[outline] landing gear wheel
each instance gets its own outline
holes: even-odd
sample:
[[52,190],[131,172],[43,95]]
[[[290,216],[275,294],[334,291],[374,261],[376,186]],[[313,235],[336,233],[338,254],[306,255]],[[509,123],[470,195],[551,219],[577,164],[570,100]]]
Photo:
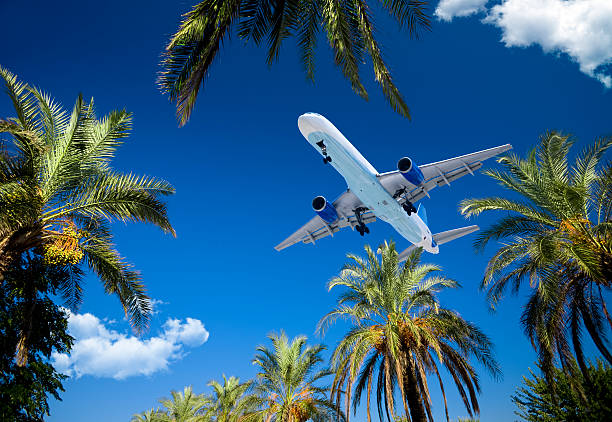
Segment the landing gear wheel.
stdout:
[[370,232],[369,228],[363,223],[362,223],[358,225],[357,224],[356,229],[362,237],[363,236],[367,233],[369,234]]
[[363,207],[358,207],[358,208],[354,210],[358,225],[357,223],[356,228],[358,232],[359,232],[362,237],[365,233],[369,233],[370,231],[363,221],[362,214],[367,211],[367,208]]
[[332,159],[327,153],[327,148],[323,140],[320,141],[315,144],[320,147],[322,155],[323,155],[323,162],[326,164],[332,161]]
[[416,213],[417,211],[417,210],[412,203],[408,202],[407,202],[402,205],[403,208],[409,216],[413,213]]

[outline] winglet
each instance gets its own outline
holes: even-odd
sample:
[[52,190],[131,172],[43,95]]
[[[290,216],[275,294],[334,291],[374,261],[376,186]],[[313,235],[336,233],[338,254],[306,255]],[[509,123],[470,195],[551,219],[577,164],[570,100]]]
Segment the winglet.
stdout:
[[[479,226],[475,225],[459,228],[450,230],[443,232],[438,233],[433,235],[433,240],[439,245],[446,243],[464,236],[479,230]],[[408,257],[418,246],[412,245],[406,249],[399,254],[399,261],[401,262],[407,259]]]

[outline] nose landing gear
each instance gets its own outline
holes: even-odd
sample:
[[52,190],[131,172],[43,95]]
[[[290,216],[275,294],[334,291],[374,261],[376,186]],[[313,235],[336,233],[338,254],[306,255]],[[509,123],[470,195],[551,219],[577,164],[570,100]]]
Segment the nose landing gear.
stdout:
[[327,149],[323,141],[320,141],[316,143],[320,148],[323,155],[323,160],[324,164],[326,164],[332,162],[332,158],[327,154]]

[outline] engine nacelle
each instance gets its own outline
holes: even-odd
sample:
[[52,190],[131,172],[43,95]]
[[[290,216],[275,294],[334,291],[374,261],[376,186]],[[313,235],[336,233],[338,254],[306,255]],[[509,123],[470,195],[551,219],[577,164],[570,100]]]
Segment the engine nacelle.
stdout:
[[313,199],[312,204],[313,209],[323,220],[329,224],[333,223],[338,219],[338,215],[336,210],[334,206],[330,203],[322,196],[318,196]]
[[424,180],[424,176],[422,172],[416,164],[415,166],[411,159],[407,157],[402,157],[398,162],[397,167],[399,171],[407,181],[416,186],[419,186]]

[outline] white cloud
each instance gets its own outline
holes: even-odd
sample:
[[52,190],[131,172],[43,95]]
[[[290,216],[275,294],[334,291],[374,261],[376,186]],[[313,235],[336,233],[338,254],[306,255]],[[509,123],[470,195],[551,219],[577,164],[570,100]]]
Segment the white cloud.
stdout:
[[441,0],[438,5],[435,11],[435,15],[440,19],[449,22],[455,17],[465,17],[485,10],[485,6],[488,0]]
[[505,0],[501,3],[491,8],[485,22],[493,24],[500,28],[503,33],[502,40],[507,47],[525,47],[536,44],[541,46],[545,52],[561,52],[567,54],[578,63],[582,72],[597,79],[608,88],[612,87],[612,75],[605,73],[603,67],[612,64],[612,1],[608,0]]
[[165,333],[166,338],[177,343],[182,343],[194,347],[198,346],[205,342],[208,338],[208,333],[204,328],[203,324],[199,320],[190,318],[188,317],[185,324],[182,324],[179,319],[168,319],[164,325]]
[[121,379],[138,375],[150,375],[158,371],[167,369],[170,362],[184,357],[183,346],[198,347],[208,340],[209,334],[200,320],[186,317],[185,323],[178,319],[168,319],[163,326],[163,331],[156,337],[143,339],[108,329],[100,319],[90,313],[82,314],[69,313],[69,332],[76,339],[70,355],[54,353],[52,356],[53,364],[58,371],[77,377],[88,375]]
[[150,301],[151,307],[151,311],[152,315],[155,315],[159,313],[159,309],[158,309],[160,305],[167,305],[168,303],[161,300],[155,299],[151,299]]

